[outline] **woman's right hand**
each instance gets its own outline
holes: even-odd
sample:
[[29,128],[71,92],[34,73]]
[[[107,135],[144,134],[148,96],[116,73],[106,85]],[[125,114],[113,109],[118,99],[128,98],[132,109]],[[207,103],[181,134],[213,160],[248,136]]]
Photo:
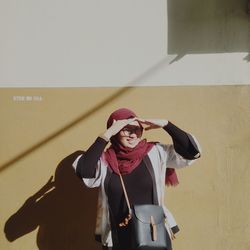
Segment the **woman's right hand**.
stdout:
[[111,126],[112,127],[109,127],[103,135],[102,137],[107,138],[105,139],[110,140],[110,138],[118,133],[126,126],[130,124],[131,123],[137,119],[135,118],[129,118],[131,119],[118,120],[114,120]]

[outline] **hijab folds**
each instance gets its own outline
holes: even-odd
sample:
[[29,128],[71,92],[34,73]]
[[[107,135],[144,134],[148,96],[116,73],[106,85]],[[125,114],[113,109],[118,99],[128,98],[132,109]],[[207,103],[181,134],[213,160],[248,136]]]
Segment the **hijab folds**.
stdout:
[[[111,146],[107,150],[104,155],[105,158],[112,170],[117,174],[120,172],[123,175],[131,173],[136,167],[138,167],[142,160],[147,154],[155,144],[154,142],[149,142],[145,139],[142,140],[133,148],[126,147],[119,143],[117,136],[113,136],[111,139]],[[124,108],[120,108],[112,113],[109,118],[107,122],[107,129],[111,126],[114,120],[120,120],[132,118],[137,117],[135,113],[128,109]],[[174,186],[178,184],[178,179],[176,173],[174,169],[167,168],[165,181],[167,186],[168,185]]]

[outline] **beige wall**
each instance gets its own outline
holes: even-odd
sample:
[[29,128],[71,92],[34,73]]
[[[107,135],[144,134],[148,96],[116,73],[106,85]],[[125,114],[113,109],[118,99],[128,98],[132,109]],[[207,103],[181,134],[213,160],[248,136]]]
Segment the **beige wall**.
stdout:
[[[1,210],[0,220],[1,226],[0,249],[11,250],[44,249],[87,249],[91,250],[98,249],[96,244],[92,240],[96,194],[94,190],[87,190],[72,173],[70,165],[74,156],[65,157],[78,150],[86,149],[105,128],[106,119],[110,112],[119,107],[128,107],[136,111],[139,116],[149,118],[167,118],[183,129],[196,135],[203,148],[203,157],[190,168],[178,171],[180,185],[176,188],[169,188],[166,201],[170,209],[174,214],[181,230],[173,244],[175,249],[182,250],[192,249],[217,250],[245,250],[250,248],[250,216],[248,208],[250,204],[249,190],[250,186],[249,181],[250,173],[248,167],[250,139],[249,127],[250,115],[250,86],[219,86],[217,87],[144,87],[123,89],[119,88],[65,88],[55,89],[51,88],[37,89],[0,89],[0,102],[1,116],[0,131],[1,135],[0,184]],[[171,142],[170,137],[162,131],[151,131],[146,134],[147,138],[164,142]],[[55,176],[55,187],[47,183],[51,175]],[[31,101],[18,101],[19,96],[24,97],[31,96]],[[4,226],[9,242],[3,233]]]

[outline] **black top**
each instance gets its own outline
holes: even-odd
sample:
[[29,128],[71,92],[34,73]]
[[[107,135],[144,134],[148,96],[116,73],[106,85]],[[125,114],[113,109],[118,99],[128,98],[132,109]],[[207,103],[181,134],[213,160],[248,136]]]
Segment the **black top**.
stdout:
[[[131,205],[136,204],[153,204],[153,184],[152,179],[149,172],[146,167],[143,160],[138,167],[133,170],[130,174],[123,175],[123,179],[129,199]],[[108,199],[111,211],[114,218],[116,222],[120,223],[124,219],[124,215],[128,215],[128,210],[123,190],[121,185],[121,181],[119,176],[113,172],[111,175],[108,185],[107,190]]]

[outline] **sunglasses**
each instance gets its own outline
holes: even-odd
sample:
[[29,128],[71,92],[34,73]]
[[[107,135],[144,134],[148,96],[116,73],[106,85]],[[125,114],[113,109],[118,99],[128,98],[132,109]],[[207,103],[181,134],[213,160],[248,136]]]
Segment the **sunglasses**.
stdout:
[[139,137],[142,135],[143,129],[142,127],[138,126],[130,125],[128,125],[122,129],[121,132],[122,132],[124,136],[130,136],[132,134],[136,134],[138,138]]

